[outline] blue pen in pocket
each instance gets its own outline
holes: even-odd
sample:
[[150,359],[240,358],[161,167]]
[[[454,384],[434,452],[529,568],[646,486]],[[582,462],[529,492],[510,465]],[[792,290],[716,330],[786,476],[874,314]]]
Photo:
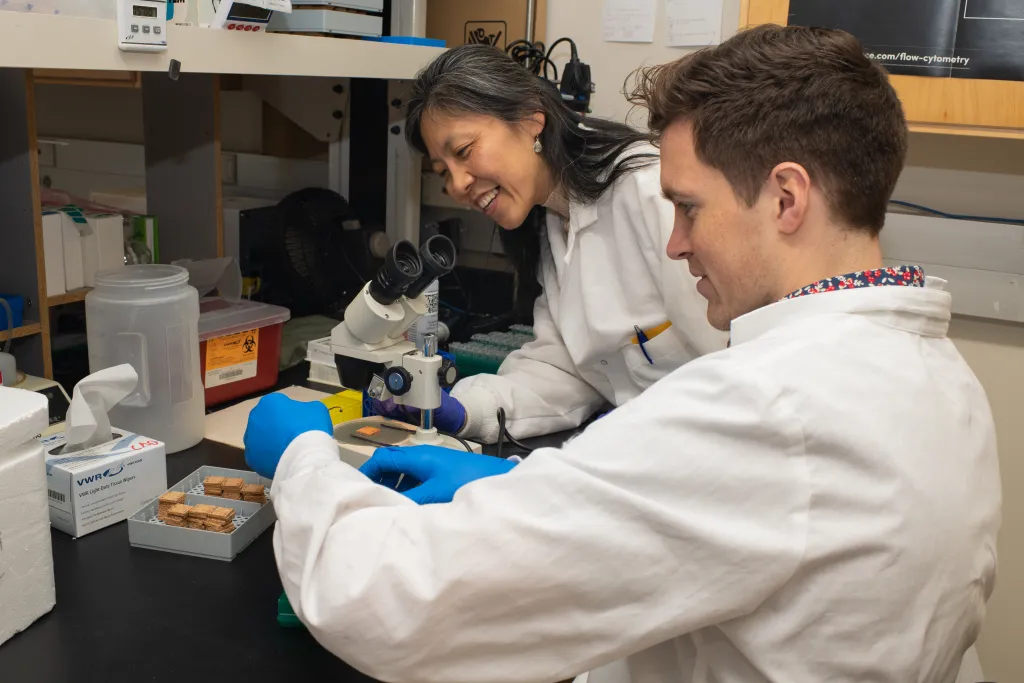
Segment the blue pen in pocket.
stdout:
[[635,325],[634,330],[636,334],[636,341],[649,364],[653,365],[653,361],[645,347],[646,343],[649,341],[648,337],[640,327]]

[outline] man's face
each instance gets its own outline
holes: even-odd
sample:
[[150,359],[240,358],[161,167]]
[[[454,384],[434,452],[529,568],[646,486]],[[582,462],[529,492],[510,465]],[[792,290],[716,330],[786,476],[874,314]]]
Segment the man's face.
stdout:
[[768,256],[768,233],[770,228],[764,206],[748,207],[735,193],[723,173],[699,161],[695,150],[691,124],[687,121],[677,121],[664,130],[661,140],[661,183],[666,197],[675,205],[675,224],[666,252],[671,259],[688,261],[690,272],[699,279],[697,291],[708,300],[708,321],[718,330],[728,330],[733,319],[772,302],[767,281],[772,265]]

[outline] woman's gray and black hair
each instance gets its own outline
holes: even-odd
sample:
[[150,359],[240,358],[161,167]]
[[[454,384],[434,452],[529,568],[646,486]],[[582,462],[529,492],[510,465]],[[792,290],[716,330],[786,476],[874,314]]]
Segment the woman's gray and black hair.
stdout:
[[449,115],[470,114],[490,116],[514,125],[541,111],[545,117],[545,127],[540,136],[543,147],[542,155],[568,198],[583,203],[593,203],[624,173],[653,162],[653,155],[641,154],[616,161],[631,145],[650,140],[650,136],[625,125],[599,119],[588,119],[582,128],[583,117],[565,106],[557,89],[553,84],[534,75],[501,51],[489,45],[469,44],[450,49],[419,73],[413,84],[408,110],[406,134],[410,144],[423,153],[427,152],[420,128],[424,116],[433,113]]
[[[541,111],[545,117],[545,126],[540,136],[543,147],[541,154],[568,199],[583,203],[593,203],[624,174],[655,162],[656,154],[644,153],[622,156],[634,144],[651,141],[651,136],[623,124],[600,119],[587,119],[565,106],[558,90],[553,84],[534,75],[501,51],[489,45],[471,44],[450,49],[420,72],[414,82],[408,108],[406,134],[410,145],[424,153],[428,153],[420,130],[423,118],[432,113],[448,115],[474,114],[493,117],[514,126]],[[540,291],[536,284],[544,211],[536,207],[520,230],[499,230],[504,251],[516,267],[521,288],[517,298],[517,309],[524,313]]]

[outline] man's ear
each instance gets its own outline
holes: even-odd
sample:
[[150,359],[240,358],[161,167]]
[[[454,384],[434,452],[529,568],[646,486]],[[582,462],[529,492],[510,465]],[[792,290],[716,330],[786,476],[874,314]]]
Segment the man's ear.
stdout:
[[771,202],[773,217],[777,222],[780,233],[787,235],[794,235],[803,224],[809,212],[812,185],[809,175],[804,166],[791,162],[785,162],[772,169],[764,188]]

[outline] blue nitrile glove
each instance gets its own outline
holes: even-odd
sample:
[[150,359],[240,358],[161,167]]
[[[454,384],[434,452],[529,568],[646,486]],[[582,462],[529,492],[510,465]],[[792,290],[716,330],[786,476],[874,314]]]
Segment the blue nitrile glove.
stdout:
[[[466,420],[466,411],[460,402],[449,394],[447,390],[442,390],[441,395],[441,404],[434,412],[434,425],[439,431],[456,435],[464,427]],[[389,398],[385,401],[373,400],[371,406],[371,414],[407,422],[418,425],[420,421],[420,410],[415,408],[403,406],[395,403],[394,399]]]
[[296,437],[310,431],[322,431],[333,436],[333,425],[327,406],[320,401],[308,402],[297,401],[282,394],[271,394],[262,398],[249,415],[247,426],[243,439],[245,448],[245,460],[249,467],[263,477],[273,478],[283,453]]
[[436,446],[420,445],[404,447],[383,447],[376,449],[373,456],[359,470],[374,482],[392,482],[398,474],[405,475],[398,490],[418,504],[444,503],[450,502],[458,489],[475,480],[507,473],[515,467],[516,463],[494,457]]

